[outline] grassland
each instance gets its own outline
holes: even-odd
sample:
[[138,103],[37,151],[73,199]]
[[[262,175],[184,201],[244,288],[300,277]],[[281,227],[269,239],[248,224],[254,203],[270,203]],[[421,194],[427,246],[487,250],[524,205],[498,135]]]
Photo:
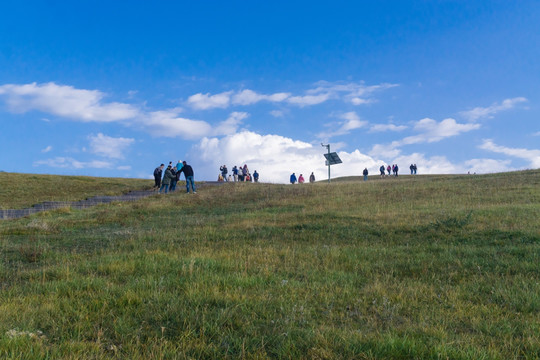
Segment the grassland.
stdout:
[[478,176],[405,177],[367,182],[353,181],[307,185],[229,184],[201,189],[197,195],[177,194],[147,198],[134,203],[118,203],[80,211],[64,209],[0,223],[0,358],[14,359],[59,358],[75,359],[88,358],[170,359],[185,358],[235,359],[294,358],[319,359],[539,359],[540,351],[540,170]]
[[134,190],[147,189],[153,187],[153,180],[114,178],[100,178],[80,176],[63,176],[28,174],[20,174],[0,172],[0,209],[18,209],[25,208],[44,201],[71,201],[84,200],[85,198],[100,195],[118,195]]

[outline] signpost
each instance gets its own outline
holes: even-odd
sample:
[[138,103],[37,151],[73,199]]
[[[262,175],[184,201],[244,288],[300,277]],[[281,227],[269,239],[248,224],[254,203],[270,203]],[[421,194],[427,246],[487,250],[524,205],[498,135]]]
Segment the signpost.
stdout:
[[328,182],[330,183],[331,176],[330,175],[330,166],[336,164],[338,164],[343,163],[336,152],[330,152],[330,144],[325,145],[321,143],[321,146],[326,147],[328,151],[328,153],[324,154],[324,155],[326,159],[326,164],[328,167]]

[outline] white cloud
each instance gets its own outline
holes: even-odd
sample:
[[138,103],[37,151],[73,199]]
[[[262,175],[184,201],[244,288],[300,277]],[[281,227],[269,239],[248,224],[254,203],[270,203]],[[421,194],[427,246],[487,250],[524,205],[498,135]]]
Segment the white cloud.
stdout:
[[50,145],[41,150],[42,153],[46,153],[51,151],[54,148]]
[[345,120],[345,121],[338,123],[338,128],[334,131],[326,131],[319,134],[318,137],[322,139],[328,139],[332,137],[347,134],[353,130],[361,128],[366,126],[369,122],[361,120],[356,112],[348,112],[341,115],[340,114],[340,118]]
[[[324,155],[326,149],[308,143],[277,135],[262,135],[248,131],[244,131],[221,138],[205,138],[193,149],[192,154],[200,165],[198,171],[201,177],[211,179],[216,178],[220,164],[227,164],[231,170],[234,165],[238,166],[246,163],[252,173],[256,169],[261,175],[261,181],[267,182],[284,183],[288,182],[289,176],[293,172],[307,176],[313,171],[318,179],[325,178],[327,174]],[[340,157],[348,165],[338,165],[332,166],[332,176],[342,176],[357,175],[365,166],[373,167],[380,162],[356,150],[351,153],[343,152],[338,152]]]
[[290,96],[290,93],[277,93],[269,95],[259,94],[251,90],[247,89],[242,91],[235,94],[232,99],[232,103],[239,105],[247,105],[254,104],[261,101],[278,102],[282,102]]
[[308,91],[309,94],[321,94],[319,93],[327,94],[331,98],[340,98],[342,93],[344,97],[344,100],[353,104],[354,105],[363,105],[372,103],[375,101],[372,97],[373,93],[395,87],[400,85],[386,83],[368,86],[363,82],[356,83],[352,82],[348,83],[338,82],[333,83],[325,81],[321,81],[317,83],[317,87]]
[[230,104],[231,99],[232,91],[228,91],[214,95],[198,93],[189,97],[187,101],[189,105],[195,109],[201,110],[205,110],[215,108],[227,108]]
[[287,102],[291,104],[300,106],[301,107],[312,105],[316,105],[324,102],[330,99],[331,95],[330,93],[326,93],[324,94],[313,95],[297,96],[292,96],[287,99]]
[[488,107],[477,107],[471,110],[465,111],[460,112],[460,116],[461,115],[470,121],[475,121],[484,118],[493,118],[496,113],[514,108],[517,104],[529,101],[523,97],[515,97],[517,98],[506,99],[499,103],[495,103]]
[[245,112],[234,112],[230,114],[229,118],[219,124],[215,128],[213,132],[214,136],[226,135],[230,135],[235,133],[243,120],[249,116],[249,114]]
[[540,150],[533,150],[521,148],[512,148],[496,145],[492,140],[486,139],[479,147],[480,149],[487,150],[492,152],[499,153],[514,157],[523,159],[529,162],[532,168],[540,168]]
[[532,136],[540,136],[540,131],[533,133]]
[[115,159],[124,159],[124,152],[135,140],[131,138],[124,138],[122,137],[116,138],[105,135],[101,133],[99,133],[95,136],[92,135],[88,137],[90,141],[90,151],[93,153],[98,155]]
[[446,138],[451,137],[480,128],[480,124],[460,124],[451,118],[445,119],[440,122],[428,118],[424,118],[415,123],[413,129],[420,133],[417,135],[409,136],[386,145],[382,144],[375,144],[369,154],[373,156],[397,156],[402,152],[398,149],[404,145],[408,145],[422,143],[431,143],[440,141]]
[[38,84],[34,83],[21,85],[9,84],[0,86],[0,96],[6,97],[6,102],[11,111],[21,113],[36,110],[52,114],[85,122],[109,122],[130,119],[139,115],[138,109],[131,105],[117,102],[103,103],[104,93],[96,90],[92,90],[76,89],[71,86],[58,85],[52,82],[44,84]]
[[173,110],[166,110],[164,111],[160,111],[150,112],[142,122],[143,126],[154,136],[171,137],[179,137],[185,139],[197,139],[211,134],[212,128],[210,124],[204,121],[187,119],[185,118],[179,117],[177,112]]
[[280,110],[273,110],[271,111],[270,112],[270,113],[272,116],[277,118],[285,116],[284,115],[284,111]]
[[175,109],[151,112],[139,122],[144,128],[154,136],[171,137],[177,137],[190,140],[195,140],[209,136],[216,136],[227,135],[236,132],[243,120],[249,116],[247,112],[232,112],[227,119],[214,126],[205,121],[199,120],[195,120],[179,117]]
[[408,127],[404,125],[384,124],[374,124],[370,126],[370,132],[379,132],[392,131],[397,132],[402,131],[408,128]]
[[69,157],[56,157],[52,159],[42,160],[34,162],[34,166],[43,165],[56,168],[62,168],[85,169],[89,168],[102,169],[106,169],[114,167],[111,162],[95,160],[86,162],[82,162]]

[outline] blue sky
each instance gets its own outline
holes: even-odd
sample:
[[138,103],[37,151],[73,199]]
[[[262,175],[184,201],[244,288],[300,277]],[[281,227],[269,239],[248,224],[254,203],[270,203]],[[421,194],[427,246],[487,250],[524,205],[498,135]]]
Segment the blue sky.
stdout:
[[332,167],[333,176],[359,175],[365,167],[375,174],[381,164],[399,164],[403,174],[415,162],[420,174],[477,172],[481,173],[540,168],[540,3],[534,1],[333,1],[258,2],[220,1],[192,2],[164,1],[152,4],[146,1],[3,1],[0,12],[0,170],[14,172],[149,178],[157,165],[181,159],[193,164],[196,180],[216,180],[220,165],[247,165],[261,174],[261,181],[287,182],[289,173],[314,174],[321,179],[327,175],[321,142],[330,143],[344,161]]

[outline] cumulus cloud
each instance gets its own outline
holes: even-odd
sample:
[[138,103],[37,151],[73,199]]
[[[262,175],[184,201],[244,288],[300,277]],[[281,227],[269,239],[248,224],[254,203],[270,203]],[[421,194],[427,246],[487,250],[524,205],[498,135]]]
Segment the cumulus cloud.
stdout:
[[198,93],[189,97],[187,102],[192,108],[200,110],[205,110],[215,108],[226,108],[229,106],[231,99],[232,91],[228,91],[214,95]]
[[499,103],[495,103],[488,107],[477,107],[471,110],[465,111],[460,112],[460,115],[472,122],[476,121],[483,118],[493,118],[496,113],[514,108],[518,104],[529,101],[523,97],[515,97],[517,98],[506,99]]
[[227,135],[236,132],[243,120],[250,115],[245,112],[232,112],[226,120],[218,123],[214,126],[207,122],[202,120],[196,120],[180,117],[178,113],[174,108],[170,110],[150,112],[144,119],[141,119],[140,124],[150,133],[155,136],[170,137],[177,137],[189,140],[196,140],[204,137],[213,136],[218,136]]
[[487,139],[478,147],[481,149],[497,153],[505,154],[505,155],[518,158],[523,159],[529,162],[531,168],[540,168],[540,150],[533,150],[521,148],[512,148],[496,145],[491,139]]
[[63,117],[85,122],[110,122],[124,120],[133,118],[139,115],[138,109],[131,105],[122,103],[114,102],[106,103],[103,101],[105,94],[99,91],[95,90],[76,89],[71,86],[59,85],[52,82],[44,84],[38,84],[34,83],[21,85],[12,84],[8,84],[0,86],[0,96],[4,97],[9,109],[14,112],[23,113],[34,110],[40,111]]
[[[222,163],[230,166],[247,164],[251,172],[257,170],[261,175],[261,182],[288,183],[289,175],[293,172],[307,176],[313,172],[318,179],[325,178],[327,174],[324,155],[325,149],[320,146],[297,140],[277,135],[261,135],[247,130],[221,138],[205,138],[193,148],[192,154],[200,165],[200,171],[203,177],[212,179],[217,176],[217,170]],[[356,150],[350,153],[341,151],[339,155],[347,165],[338,165],[332,166],[332,176],[341,176],[358,175],[358,168],[374,167],[380,162]]]
[[376,92],[377,92],[399,86],[398,84],[385,83],[377,85],[367,85],[363,82],[351,82],[347,83],[339,82],[335,82],[319,81],[314,89],[308,90],[307,94],[324,94],[328,96],[328,98],[339,98],[343,95],[344,100],[354,105],[363,105],[371,103],[375,101],[371,96]]
[[106,161],[94,160],[85,162],[83,161],[79,161],[70,157],[56,157],[54,158],[45,160],[41,160],[34,162],[34,166],[38,166],[43,165],[55,168],[62,168],[85,169],[91,168],[96,169],[108,169],[113,167],[113,163]]
[[42,153],[46,153],[51,151],[54,148],[50,145],[41,150]]
[[397,132],[402,131],[408,128],[408,127],[404,125],[384,124],[374,124],[370,126],[370,132],[383,132],[390,131]]
[[288,103],[302,107],[306,106],[315,105],[322,103],[330,99],[331,95],[332,94],[326,93],[323,94],[296,96],[289,97],[287,100]]
[[257,103],[261,101],[278,102],[282,102],[290,96],[290,93],[277,93],[269,95],[260,94],[248,89],[242,91],[235,94],[232,98],[232,103],[239,105],[249,105]]
[[332,131],[326,131],[319,134],[319,138],[328,139],[335,136],[344,135],[349,133],[353,130],[361,128],[366,126],[369,122],[361,120],[356,112],[348,112],[340,115],[341,120],[342,119],[346,121],[339,122],[336,130]]
[[380,144],[374,145],[370,153],[372,156],[380,155],[390,156],[389,155],[397,156],[402,152],[398,149],[404,145],[408,145],[422,143],[431,143],[440,141],[446,138],[456,136],[469,131],[475,130],[480,128],[480,124],[461,124],[456,122],[455,119],[449,118],[445,119],[440,122],[429,118],[425,118],[415,122],[413,129],[420,134],[409,136],[386,145]]
[[117,138],[108,136],[98,132],[97,136],[91,135],[88,137],[90,141],[90,151],[95,154],[106,157],[116,159],[124,159],[124,152],[135,140],[131,138],[127,138],[119,137]]

